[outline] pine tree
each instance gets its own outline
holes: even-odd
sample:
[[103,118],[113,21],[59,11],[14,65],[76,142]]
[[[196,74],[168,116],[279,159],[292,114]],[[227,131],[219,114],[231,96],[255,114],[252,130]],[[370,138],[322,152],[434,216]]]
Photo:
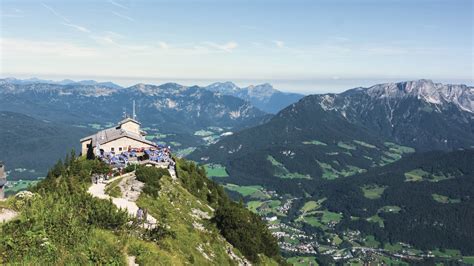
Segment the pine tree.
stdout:
[[94,150],[93,152],[92,140],[89,145],[88,143],[87,157],[86,155],[87,160],[93,160],[95,159]]

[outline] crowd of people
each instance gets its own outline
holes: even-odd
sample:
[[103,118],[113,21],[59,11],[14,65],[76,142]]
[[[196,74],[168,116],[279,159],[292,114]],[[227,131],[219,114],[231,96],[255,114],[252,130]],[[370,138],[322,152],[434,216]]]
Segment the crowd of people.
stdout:
[[112,166],[119,169],[123,169],[131,163],[139,163],[145,161],[150,161],[158,163],[170,163],[172,166],[174,163],[171,156],[171,148],[160,145],[156,147],[146,148],[133,148],[129,147],[129,149],[125,151],[119,153],[113,152],[101,152],[99,156],[100,159]]

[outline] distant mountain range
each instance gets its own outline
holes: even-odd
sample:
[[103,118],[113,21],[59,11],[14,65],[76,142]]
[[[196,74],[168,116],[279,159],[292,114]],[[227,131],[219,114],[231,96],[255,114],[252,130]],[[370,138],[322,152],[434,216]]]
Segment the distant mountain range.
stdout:
[[47,84],[68,85],[90,85],[106,87],[117,89],[123,88],[121,86],[116,84],[112,82],[99,82],[92,80],[88,80],[76,81],[68,79],[66,79],[59,81],[47,80],[35,78],[26,79],[6,78],[2,80],[13,84],[36,84],[40,83]]
[[[236,97],[249,102],[254,106],[265,112],[274,114],[289,105],[305,96],[301,94],[283,92],[275,89],[268,83],[257,85],[252,85],[244,88],[240,88],[232,82],[218,82],[201,88],[217,93]],[[47,80],[35,78],[26,79],[6,78],[0,81],[1,82],[19,85],[45,84],[64,85],[71,85],[78,86],[82,85],[116,89],[123,89],[123,87],[112,82],[99,82],[92,80],[87,80],[77,81],[66,79],[59,81]],[[199,87],[197,86],[185,86],[173,83],[179,88],[192,87]],[[163,84],[160,86],[165,86],[172,83]],[[138,84],[131,87],[134,87],[145,84]]]
[[221,93],[221,94],[234,96],[248,101],[258,108],[266,112],[273,114],[304,97],[302,94],[291,93],[287,93],[276,90],[269,83],[253,86],[253,85],[243,88],[237,86],[231,82],[226,82],[222,83],[218,82],[205,87],[205,89],[215,92]]
[[108,87],[98,84],[94,85],[70,84],[65,85],[44,83],[13,83],[8,80],[0,80],[0,110],[7,110],[26,114],[36,117],[53,121],[83,123],[102,123],[118,121],[126,110],[131,115],[131,106],[132,100],[136,100],[138,116],[141,122],[154,124],[166,131],[191,132],[209,126],[228,127],[251,126],[254,120],[258,125],[258,118],[267,117],[264,112],[254,107],[250,103],[236,97],[218,94],[196,86],[188,87],[173,83],[169,83],[158,86],[143,84],[139,84],[125,89]]

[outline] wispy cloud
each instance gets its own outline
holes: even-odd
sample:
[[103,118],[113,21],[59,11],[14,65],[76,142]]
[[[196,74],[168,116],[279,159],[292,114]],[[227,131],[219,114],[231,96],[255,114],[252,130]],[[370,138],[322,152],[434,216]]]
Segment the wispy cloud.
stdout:
[[204,44],[208,46],[216,49],[219,50],[227,52],[231,52],[238,47],[238,44],[235,42],[231,41],[223,44],[219,44],[214,42],[204,42]]
[[98,43],[102,45],[113,45],[119,47],[120,45],[118,41],[124,38],[124,36],[118,33],[112,31],[108,31],[103,34],[98,36],[96,35],[90,37],[95,40]]
[[53,8],[43,3],[40,4],[51,12],[57,17],[68,23],[70,23],[70,20],[62,15]]
[[112,11],[110,12],[116,16],[129,21],[131,22],[135,22],[135,20],[134,19],[130,17],[114,11]]
[[79,25],[68,23],[61,23],[64,25],[75,29],[81,32],[88,33],[92,32],[91,31],[85,27]]
[[78,31],[85,33],[90,33],[91,31],[85,27],[83,26],[72,23],[69,19],[61,14],[53,8],[43,3],[41,3],[42,6],[51,12],[57,17],[62,20],[61,24],[65,26],[67,26],[73,28]]
[[23,11],[19,9],[15,8],[11,10],[4,10],[0,11],[0,17],[3,18],[23,18],[24,16]]
[[60,56],[69,57],[87,57],[94,56],[98,54],[96,50],[92,48],[80,46],[71,43],[65,42],[59,42],[37,41],[21,39],[11,38],[2,38],[0,41],[0,45],[2,49],[5,56],[11,56],[12,58],[23,57],[27,57],[29,58],[51,56],[62,57]]
[[285,43],[282,41],[278,40],[274,40],[273,43],[279,48],[283,48],[285,47]]
[[124,9],[128,9],[129,8],[113,0],[109,0],[108,2],[117,7]]
[[159,47],[162,49],[169,49],[170,47],[170,45],[168,43],[161,41],[159,42],[158,43]]

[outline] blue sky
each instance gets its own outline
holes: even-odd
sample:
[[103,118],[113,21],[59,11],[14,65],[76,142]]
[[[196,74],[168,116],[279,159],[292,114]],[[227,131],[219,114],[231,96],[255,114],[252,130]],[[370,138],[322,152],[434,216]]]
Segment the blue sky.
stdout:
[[140,82],[158,83],[173,81],[188,85],[230,80],[240,85],[268,82],[283,90],[310,93],[334,91],[381,82],[425,78],[446,82],[473,84],[473,42],[473,3],[469,0],[428,1],[424,0],[362,1],[352,0],[314,1],[206,0],[185,1],[117,0],[47,0],[41,1],[1,0],[1,76],[29,77],[110,80],[126,86]]

